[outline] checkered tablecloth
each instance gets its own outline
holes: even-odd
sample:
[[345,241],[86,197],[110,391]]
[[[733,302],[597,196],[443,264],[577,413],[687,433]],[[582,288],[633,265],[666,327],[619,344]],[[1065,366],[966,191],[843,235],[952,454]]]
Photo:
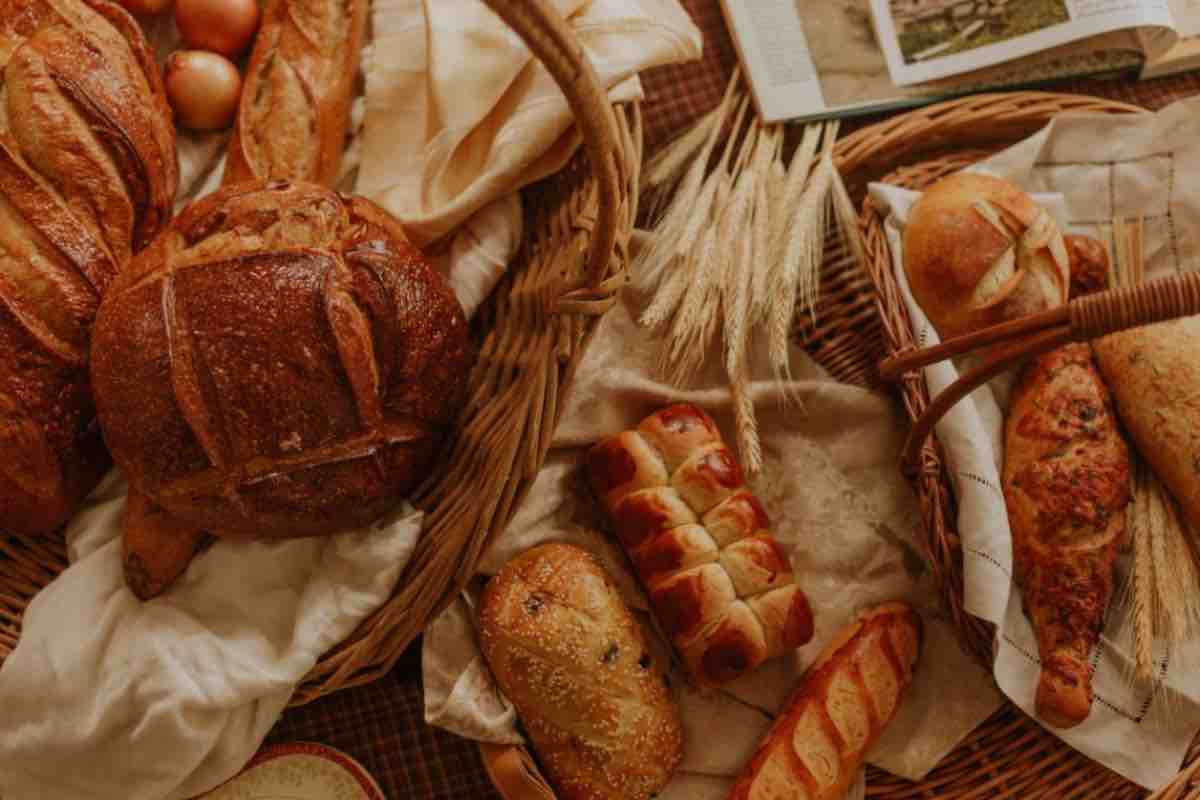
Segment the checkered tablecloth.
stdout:
[[[490,800],[498,797],[488,780],[474,744],[424,724],[420,670],[420,642],[415,643],[386,678],[366,687],[344,691],[286,713],[271,733],[269,741],[311,740],[342,749],[361,762],[377,779],[389,800]],[[653,150],[697,117],[717,105],[737,57],[724,26],[717,0],[682,0],[705,35],[705,56],[700,62],[656,69],[643,75],[647,98],[643,106],[648,149]],[[1097,95],[1157,109],[1183,97],[1200,93],[1200,73],[1140,83],[1125,81],[1072,81],[1055,87],[1058,91]],[[858,128],[879,117],[850,121],[845,129]]]

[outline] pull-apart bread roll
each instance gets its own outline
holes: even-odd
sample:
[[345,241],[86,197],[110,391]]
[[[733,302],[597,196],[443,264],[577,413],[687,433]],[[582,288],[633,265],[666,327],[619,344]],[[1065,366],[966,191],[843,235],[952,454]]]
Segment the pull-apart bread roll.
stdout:
[[865,613],[835,638],[807,672],[734,786],[729,800],[838,800],[844,796],[868,753],[895,715],[911,683],[922,642],[922,624],[919,615],[905,603],[889,603]]
[[88,379],[89,337],[100,299],[134,251],[145,245],[169,218],[177,184],[174,131],[154,57],[134,20],[118,6],[99,0],[0,0],[0,455],[0,526],[5,532],[28,535],[51,531],[64,523],[109,466],[97,425]]
[[983,175],[960,173],[943,179],[927,189],[915,204],[904,232],[904,267],[913,296],[944,340],[1065,303],[1069,284],[1069,260],[1064,240],[1053,218],[1023,191],[1006,181]]
[[249,183],[227,187],[189,206],[155,242],[132,262],[102,303],[93,343],[92,376],[100,418],[113,456],[137,491],[178,519],[216,535],[288,537],[328,533],[373,522],[392,508],[425,476],[442,439],[463,404],[472,355],[462,311],[449,286],[407,239],[398,222],[368,200],[344,197],[313,184]]
[[805,644],[813,634],[813,616],[803,591],[795,584],[788,557],[770,533],[768,516],[757,498],[745,487],[743,474],[712,419],[697,406],[682,404],[666,408],[644,419],[637,428],[598,442],[589,453],[587,466],[593,490],[608,513],[615,531],[648,593],[654,613],[698,684],[712,686],[729,682],[764,662]]
[[644,634],[607,574],[591,555],[575,546],[547,543],[510,560],[488,584],[482,598],[480,614],[481,648],[502,690],[513,703],[544,768],[562,800],[648,800],[666,785],[682,757],[682,728],[661,668],[651,656]]
[[350,108],[364,34],[369,0],[268,0],[249,63],[223,181],[227,184],[256,179],[307,181],[333,186],[338,177],[349,120]]

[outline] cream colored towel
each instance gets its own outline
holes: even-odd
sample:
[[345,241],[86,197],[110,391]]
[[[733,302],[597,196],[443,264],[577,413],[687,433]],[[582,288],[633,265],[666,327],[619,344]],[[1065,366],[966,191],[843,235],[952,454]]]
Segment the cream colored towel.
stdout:
[[[567,102],[553,80],[518,38],[481,0],[375,0],[372,13],[374,39],[366,80],[367,105],[357,191],[385,206],[405,223],[407,231],[420,244],[439,238],[494,201],[562,168],[578,144]],[[676,0],[550,0],[578,35],[601,80],[615,101],[640,97],[637,72],[654,66],[698,58],[702,47],[701,34]]]

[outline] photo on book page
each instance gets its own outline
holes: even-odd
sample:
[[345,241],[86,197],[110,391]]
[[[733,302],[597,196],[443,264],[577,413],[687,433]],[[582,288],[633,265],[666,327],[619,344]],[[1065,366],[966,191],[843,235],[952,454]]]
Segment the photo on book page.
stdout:
[[897,86],[911,86],[991,66],[1107,34],[1125,32],[1139,38],[1148,59],[1174,44],[1172,13],[1168,0],[869,0],[877,37],[885,56],[892,79]]

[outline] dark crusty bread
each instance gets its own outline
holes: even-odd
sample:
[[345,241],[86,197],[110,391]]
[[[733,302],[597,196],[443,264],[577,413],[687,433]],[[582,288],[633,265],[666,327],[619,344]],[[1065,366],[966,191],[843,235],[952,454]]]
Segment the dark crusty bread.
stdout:
[[922,644],[922,624],[919,615],[905,603],[885,604],[865,613],[836,637],[808,670],[731,791],[729,800],[841,800],[869,751],[895,715],[911,682]]
[[112,454],[134,488],[183,521],[217,535],[288,537],[330,533],[373,522],[394,507],[426,474],[443,437],[463,404],[472,355],[462,310],[443,277],[432,268],[390,215],[364,199],[343,197],[314,184],[250,183],[229,186],[187,207],[162,236],[130,264],[101,305],[93,340],[92,374],[98,410]]
[[661,668],[650,653],[644,634],[601,565],[585,550],[565,544],[547,544],[532,549],[509,561],[487,585],[480,606],[481,648],[504,694],[511,700],[542,764],[562,800],[647,800],[666,785],[682,757],[682,728]]
[[90,332],[100,298],[132,253],[147,243],[169,218],[178,181],[174,133],[159,73],[148,45],[134,20],[118,6],[99,0],[0,0],[0,277],[0,506],[0,526],[5,532],[29,535],[49,531],[64,523],[109,465],[96,422],[87,373]]
[[746,488],[740,467],[724,444],[713,420],[695,405],[679,404],[661,410],[643,420],[636,430],[626,431],[597,443],[588,454],[587,466],[593,490],[609,515],[616,533],[646,588],[658,622],[674,644],[698,685],[717,685],[729,682],[764,662],[805,644],[813,634],[812,614],[803,591],[794,582],[788,557],[769,532],[769,519],[759,500]]
[[309,181],[332,187],[338,175],[349,121],[349,112],[365,29],[368,0],[268,0],[248,67],[224,177],[225,184],[257,179]]

